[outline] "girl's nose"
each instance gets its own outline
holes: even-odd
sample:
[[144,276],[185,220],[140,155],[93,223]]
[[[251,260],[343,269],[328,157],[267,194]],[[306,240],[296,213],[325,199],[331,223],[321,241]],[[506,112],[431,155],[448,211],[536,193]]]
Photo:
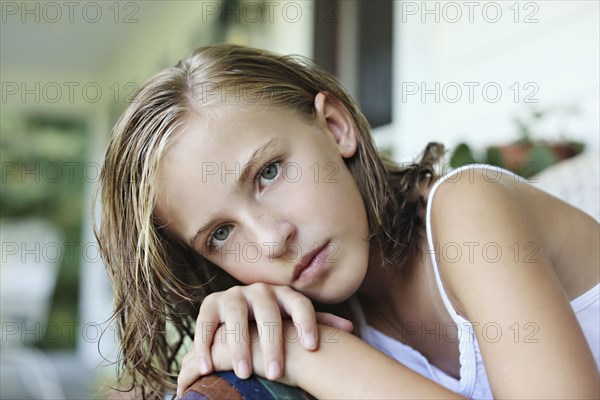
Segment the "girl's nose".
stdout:
[[252,235],[263,250],[263,255],[271,259],[276,259],[285,255],[286,249],[289,242],[293,240],[296,232],[294,224],[285,218],[272,218],[263,215],[255,218],[253,225],[254,234]]

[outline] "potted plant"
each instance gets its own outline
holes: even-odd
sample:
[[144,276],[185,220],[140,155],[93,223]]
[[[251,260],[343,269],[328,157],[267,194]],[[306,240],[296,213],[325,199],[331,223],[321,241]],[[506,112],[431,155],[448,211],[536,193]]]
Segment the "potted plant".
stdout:
[[[531,177],[553,164],[581,153],[584,149],[584,143],[564,139],[560,141],[552,142],[544,140],[536,140],[532,139],[534,129],[550,112],[533,109],[527,118],[515,117],[513,120],[518,129],[520,138],[513,142],[507,144],[490,146],[486,148],[483,156],[476,157],[467,143],[461,143],[454,149],[450,161],[451,166],[455,168],[472,163],[482,163],[494,165],[507,169],[527,178]],[[571,107],[565,109],[568,114],[573,114],[578,112],[577,108]]]

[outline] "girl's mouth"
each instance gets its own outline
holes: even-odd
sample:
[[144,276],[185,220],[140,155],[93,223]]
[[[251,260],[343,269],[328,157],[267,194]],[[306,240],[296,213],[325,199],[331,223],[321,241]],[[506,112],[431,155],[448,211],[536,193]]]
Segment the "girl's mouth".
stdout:
[[313,278],[318,275],[326,261],[328,254],[329,242],[326,242],[325,244],[310,252],[303,256],[297,265],[295,266],[293,276],[293,281],[305,281]]

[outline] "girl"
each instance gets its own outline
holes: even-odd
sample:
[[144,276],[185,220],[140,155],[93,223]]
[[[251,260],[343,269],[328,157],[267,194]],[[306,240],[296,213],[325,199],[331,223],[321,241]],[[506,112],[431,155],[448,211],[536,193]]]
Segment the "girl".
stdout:
[[[318,397],[335,398],[531,397],[598,398],[599,226],[591,217],[518,179],[506,170],[472,165],[439,178],[433,168],[443,155],[442,145],[429,144],[418,162],[402,168],[384,159],[376,152],[367,122],[354,101],[333,77],[309,62],[244,47],[223,45],[198,49],[189,58],[153,77],[144,85],[114,128],[102,172],[102,225],[96,233],[114,289],[124,372],[147,397],[159,397],[178,374],[178,395],[198,378],[215,370],[232,370],[243,379],[253,373],[303,388]],[[314,312],[322,304],[338,304],[351,302],[359,337],[351,335],[352,323],[336,315]],[[187,351],[179,365],[178,353]]]

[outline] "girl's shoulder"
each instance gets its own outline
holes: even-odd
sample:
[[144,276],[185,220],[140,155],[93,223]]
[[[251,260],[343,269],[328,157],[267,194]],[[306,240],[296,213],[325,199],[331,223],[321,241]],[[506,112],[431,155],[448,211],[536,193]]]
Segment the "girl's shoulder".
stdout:
[[426,194],[431,197],[440,186],[449,187],[449,186],[463,190],[467,188],[473,188],[478,189],[486,186],[492,188],[495,183],[500,188],[507,189],[511,184],[524,183],[529,183],[530,181],[504,168],[486,164],[469,164],[449,171],[445,171],[437,177]]
[[[500,397],[519,396],[515,388],[532,393],[544,387],[543,379],[530,379],[531,365],[539,369],[536,377],[553,376],[566,382],[580,374],[591,383],[597,371],[581,330],[574,323],[573,312],[565,295],[570,299],[597,283],[598,247],[589,245],[599,241],[598,223],[582,212],[530,184],[506,170],[489,166],[469,166],[444,175],[433,184],[427,195],[427,233],[429,247],[433,246],[444,289],[456,303],[464,318],[471,322],[495,393]],[[517,322],[535,328],[539,338],[536,346],[524,346],[507,335],[490,341],[484,328],[490,324],[504,332],[514,330]],[[556,376],[557,365],[561,370],[560,377]]]
[[508,240],[518,234],[517,230],[535,236],[539,246],[544,246],[552,260],[558,260],[561,254],[556,252],[573,240],[572,231],[587,232],[598,228],[597,222],[584,212],[537,187],[535,179],[529,180],[503,168],[484,164],[474,164],[459,168],[438,177],[425,194],[426,198],[426,220],[427,230],[438,235],[446,233],[451,236],[458,235],[478,235],[486,231],[495,238]]
[[[426,227],[429,242],[434,248],[448,251],[448,257],[440,257],[440,268],[450,274],[461,266],[468,270],[473,264],[482,265],[488,264],[492,270],[505,267],[509,269],[517,265],[543,265],[553,270],[570,299],[583,292],[591,282],[597,283],[597,268],[598,250],[591,253],[589,243],[598,241],[598,223],[585,213],[536,187],[535,180],[528,180],[502,168],[478,164],[462,167],[441,176],[431,187],[427,195]],[[461,259],[453,260],[451,250],[464,255]]]
[[438,225],[441,218],[431,218],[431,214],[444,215],[463,212],[469,209],[476,211],[502,206],[505,202],[509,201],[517,205],[522,203],[525,197],[516,194],[524,190],[531,190],[533,187],[527,183],[527,180],[503,168],[484,164],[472,164],[455,169],[439,176],[426,192],[427,204],[427,222],[433,221]]
[[[565,232],[569,232],[569,225],[580,217],[577,210],[540,189],[526,179],[499,167],[482,164],[475,164],[459,168],[439,177],[427,192],[426,221],[426,229],[430,240],[438,243],[459,243],[463,247],[473,246],[485,248],[484,260],[495,260],[491,253],[497,253],[499,258],[505,258],[510,253],[523,253],[528,246],[535,246],[537,253],[541,249],[545,252],[551,261],[557,261],[560,257]],[[474,249],[462,249],[470,252]]]

